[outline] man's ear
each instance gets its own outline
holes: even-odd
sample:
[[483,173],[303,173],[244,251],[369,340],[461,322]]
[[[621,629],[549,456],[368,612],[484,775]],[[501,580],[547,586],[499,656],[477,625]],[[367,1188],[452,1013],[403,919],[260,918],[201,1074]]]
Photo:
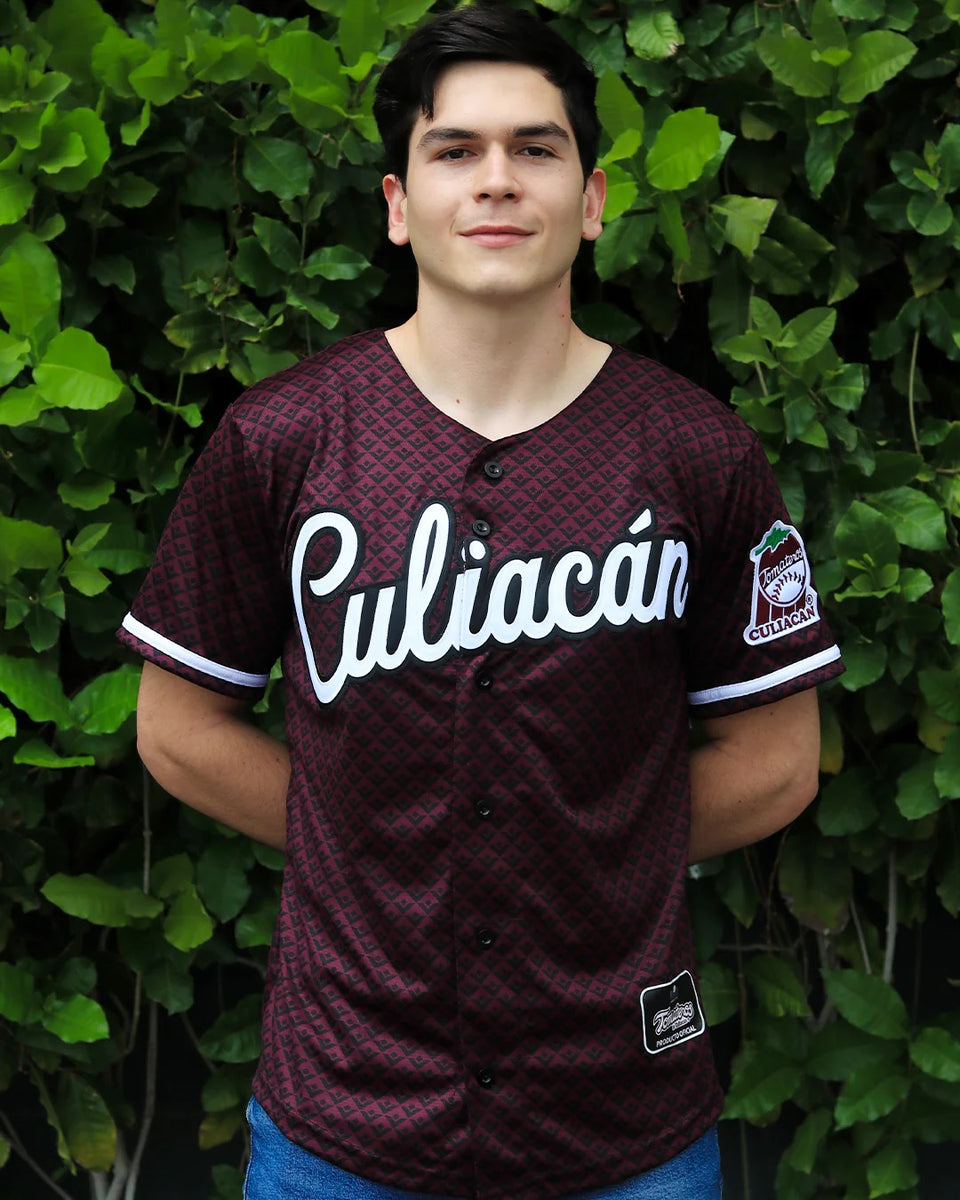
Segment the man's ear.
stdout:
[[595,168],[587,180],[584,190],[584,208],[583,215],[582,236],[585,240],[592,241],[597,239],[602,231],[602,214],[606,196],[606,179],[605,174],[600,168]]
[[404,187],[398,176],[393,173],[384,177],[382,185],[388,211],[388,236],[390,241],[399,246],[407,244],[409,240],[406,224],[406,195]]

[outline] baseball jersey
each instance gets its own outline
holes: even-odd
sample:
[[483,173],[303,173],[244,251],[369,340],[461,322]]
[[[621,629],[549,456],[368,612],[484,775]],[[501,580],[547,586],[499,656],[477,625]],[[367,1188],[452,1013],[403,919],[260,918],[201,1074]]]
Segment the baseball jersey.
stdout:
[[587,390],[541,426],[491,442],[437,410],[409,379],[380,330],[352,337],[253,387],[230,408],[183,489],[152,568],[119,636],[142,657],[227,695],[256,697],[282,655],[291,768],[282,902],[269,962],[256,1097],[287,1137],[351,1172],[401,1188],[494,1200],[539,1200],[633,1176],[677,1154],[714,1122],[722,1105],[699,996],[684,892],[689,838],[689,715],[726,715],[810,687],[843,669],[813,589],[809,562],[755,435],[721,404],[666,368],[616,347]]

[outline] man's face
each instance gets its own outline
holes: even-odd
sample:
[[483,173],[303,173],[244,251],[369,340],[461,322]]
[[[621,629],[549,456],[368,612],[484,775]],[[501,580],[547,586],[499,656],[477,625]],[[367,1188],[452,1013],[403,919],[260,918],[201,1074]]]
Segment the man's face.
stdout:
[[469,62],[450,67],[438,80],[431,120],[420,114],[411,133],[406,189],[393,174],[384,180],[390,238],[396,245],[410,243],[418,265],[422,303],[425,289],[439,298],[461,295],[499,299],[554,295],[566,283],[581,240],[599,237],[605,188],[603,173],[595,170],[585,184],[575,141],[560,91],[535,68],[511,63]]

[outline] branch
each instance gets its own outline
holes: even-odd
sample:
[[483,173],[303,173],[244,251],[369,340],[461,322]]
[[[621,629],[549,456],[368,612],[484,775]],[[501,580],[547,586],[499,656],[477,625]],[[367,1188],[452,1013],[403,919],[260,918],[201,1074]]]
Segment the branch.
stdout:
[[898,924],[898,888],[896,867],[897,863],[896,848],[890,851],[888,862],[888,905],[885,954],[883,968],[883,980],[888,983],[892,983]]
[[144,1110],[138,1139],[131,1162],[129,1175],[123,1200],[135,1200],[136,1187],[145,1149],[156,1108],[156,1089],[158,1046],[158,1002],[151,1001],[149,1011]]
[[856,933],[863,961],[865,971],[868,975],[872,974],[872,970],[855,900],[851,894],[850,903],[850,910]]
[[62,1200],[76,1200],[72,1196],[58,1185],[39,1165],[24,1148],[15,1130],[6,1115],[0,1110],[0,1121],[5,1129],[12,1148],[33,1172]]

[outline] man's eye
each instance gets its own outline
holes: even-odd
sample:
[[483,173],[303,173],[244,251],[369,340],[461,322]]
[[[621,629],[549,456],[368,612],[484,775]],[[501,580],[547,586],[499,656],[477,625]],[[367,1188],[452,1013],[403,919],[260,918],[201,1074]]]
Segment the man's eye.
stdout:
[[537,145],[532,145],[521,148],[521,153],[528,157],[541,158],[553,157],[553,153],[548,147]]
[[438,157],[443,160],[459,161],[467,155],[468,151],[462,147],[453,147],[442,152]]

